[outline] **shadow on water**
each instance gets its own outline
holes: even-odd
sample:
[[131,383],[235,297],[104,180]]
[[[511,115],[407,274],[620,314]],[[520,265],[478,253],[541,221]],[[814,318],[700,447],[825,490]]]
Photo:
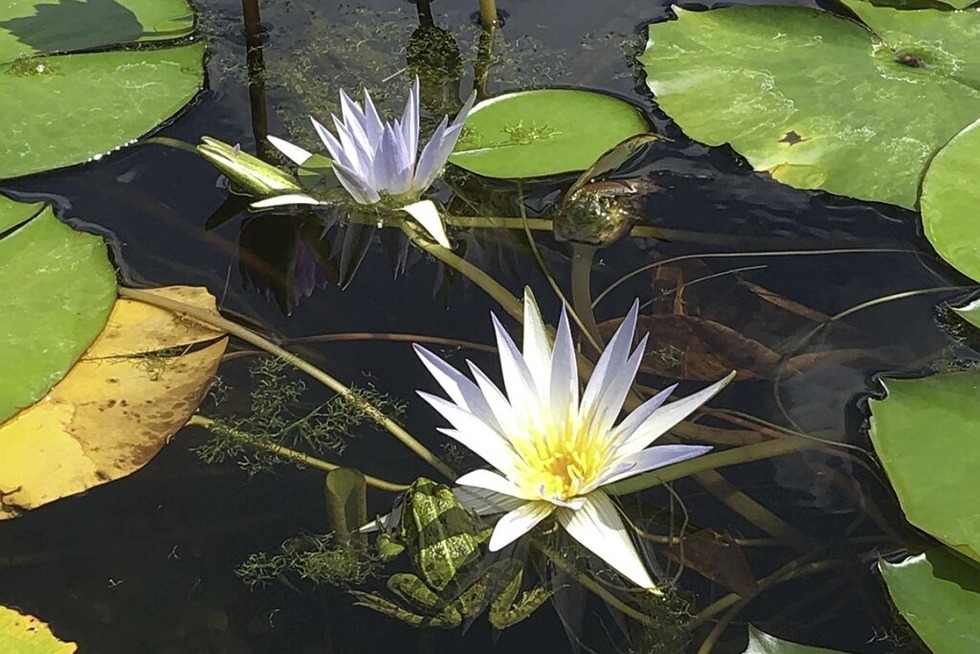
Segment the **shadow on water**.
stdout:
[[[703,422],[707,434],[747,438],[787,429],[848,447],[817,449],[726,469],[722,481],[683,480],[673,485],[686,514],[662,488],[632,498],[634,513],[671,526],[685,514],[698,533],[684,553],[666,536],[654,544],[660,563],[672,574],[687,560],[682,586],[697,594],[697,606],[742,607],[729,592],[764,590],[740,612],[693,616],[704,636],[717,621],[734,620],[714,651],[741,652],[745,621],[797,640],[860,652],[893,652],[900,640],[872,569],[877,557],[900,552],[908,535],[868,448],[863,397],[878,391],[873,375],[948,367],[970,357],[934,321],[935,304],[960,292],[916,232],[914,214],[783,187],[755,174],[732,153],[691,143],[657,110],[627,61],[637,44],[637,17],[651,18],[651,7],[628,0],[607,4],[602,17],[550,0],[513,4],[486,82],[491,92],[530,85],[577,84],[638,98],[657,129],[674,139],[651,147],[630,172],[658,188],[643,201],[644,227],[656,226],[668,240],[635,236],[591,253],[589,286],[595,294],[611,288],[596,305],[597,329],[607,337],[635,296],[642,302],[642,328],[653,335],[640,383],[657,388],[680,379],[682,393],[737,368],[741,377]],[[253,592],[233,572],[251,552],[273,551],[295,534],[327,531],[321,475],[288,467],[250,477],[231,461],[206,467],[189,450],[207,440],[200,431],[185,430],[142,472],[19,518],[4,527],[0,572],[3,603],[44,617],[87,652],[324,652],[440,651],[564,651],[566,635],[554,612],[546,610],[495,639],[481,619],[465,635],[420,633],[357,607],[343,593],[284,578]],[[416,335],[491,344],[487,313],[498,309],[486,296],[385,230],[345,228],[308,212],[275,217],[243,215],[205,225],[229,197],[210,165],[185,152],[145,144],[78,169],[19,180],[7,190],[54,199],[63,217],[98,223],[117,234],[125,264],[138,282],[206,285],[228,310],[282,339],[332,333],[333,338],[296,344],[302,354],[340,378],[375,387],[410,404],[403,421],[439,452],[431,413],[414,402],[414,389],[431,387],[404,340]],[[331,111],[338,87],[356,88],[369,79],[376,99],[390,110],[406,84],[402,48],[416,28],[414,7],[379,2],[367,9],[296,2],[264,7],[263,127],[314,146],[303,116]],[[212,45],[210,87],[164,135],[193,143],[204,133],[254,149],[255,57],[247,61],[237,2],[201,2]],[[560,309],[529,253],[523,230],[474,229],[460,233],[460,254],[495,273],[512,292],[531,283],[549,319]],[[462,65],[446,66],[458,78],[430,90],[428,108],[434,116],[453,109],[479,49],[479,29],[470,21],[471,8],[435,6],[435,20],[457,37]],[[343,460],[373,473],[405,482],[428,471],[401,446],[378,445],[388,436],[370,431],[349,438]],[[623,644],[620,624],[594,601],[584,612],[583,637],[601,651],[656,651]],[[575,248],[537,230],[534,239],[551,274],[562,282],[574,274]],[[792,529],[790,547],[732,509],[747,498],[758,502]],[[232,391],[220,411],[247,411],[247,357],[221,369]],[[520,199],[514,186],[476,184],[482,201],[515,218]],[[492,370],[490,349],[444,347],[441,351],[455,364],[467,357]],[[526,199],[532,208],[554,200],[556,186],[529,186]],[[372,491],[371,511],[386,511],[392,497]]]

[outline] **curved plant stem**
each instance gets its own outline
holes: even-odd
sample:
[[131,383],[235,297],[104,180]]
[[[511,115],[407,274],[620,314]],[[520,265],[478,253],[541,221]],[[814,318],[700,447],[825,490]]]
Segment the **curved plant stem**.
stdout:
[[[555,294],[569,309],[572,319],[598,354],[602,349],[596,335],[588,327],[588,320],[579,316],[578,309],[574,302],[569,302],[557,281],[551,273],[534,239],[530,229],[523,199],[523,184],[519,179],[517,183],[520,202],[519,202],[521,218],[524,227],[524,231],[527,242],[536,263]],[[589,315],[593,314],[589,306]],[[591,266],[591,258],[588,265]]]
[[[593,579],[579,572],[558,553],[536,539],[532,541],[534,547],[547,557],[555,566],[578,581],[584,587],[611,606],[625,615],[645,624],[653,626],[657,623],[651,618],[618,598]],[[662,595],[661,591],[655,589],[650,591],[657,595]]]
[[781,358],[779,367],[773,381],[772,391],[774,400],[780,412],[792,427],[798,430],[803,430],[790,415],[782,400],[781,392],[781,384],[788,359],[797,352],[815,335],[835,322],[865,309],[895,301],[928,294],[968,290],[975,287],[971,286],[945,286],[922,289],[910,290],[876,298],[860,303],[834,315],[819,324],[797,341]]
[[591,275],[596,247],[594,246],[576,243],[572,243],[571,279],[573,308],[580,319],[585,332],[591,336],[590,340],[600,354],[604,346],[596,321],[591,296]]
[[[744,245],[746,238],[706,232],[665,228],[656,226],[636,225],[630,231],[629,238],[650,238],[673,243],[688,243],[718,247]],[[449,225],[460,228],[480,228],[519,230],[523,228],[521,218],[509,216],[445,216],[445,222]],[[788,247],[817,249],[826,246],[826,240],[817,238],[767,237],[753,237],[751,243],[756,246],[775,249]],[[552,220],[547,218],[532,218],[527,221],[532,231],[552,231]],[[877,251],[883,244],[880,240],[858,238],[847,240],[856,246],[864,245]]]
[[622,276],[611,284],[594,299],[593,306],[597,305],[616,288],[631,278],[658,267],[681,261],[696,259],[729,258],[755,258],[801,256],[817,256],[841,254],[882,254],[886,253],[919,254],[916,250],[908,248],[867,248],[850,248],[782,250],[772,250],[748,252],[720,252],[698,253],[678,256],[665,259],[641,266]]
[[361,398],[348,387],[325,372],[254,332],[222,317],[213,312],[161,297],[150,292],[143,290],[120,287],[119,292],[120,297],[151,304],[189,317],[233,335],[279,358],[316,379],[361,410],[373,421],[385,429],[414,453],[450,480],[454,480],[457,476],[453,470],[393,420],[372,405]]
[[401,224],[403,230],[413,243],[417,247],[461,273],[482,289],[496,301],[505,311],[519,322],[523,322],[523,304],[502,285],[481,269],[445,248],[424,238],[420,238],[410,222],[405,221]]
[[[249,434],[225,427],[220,430],[220,435],[226,435],[243,440],[253,447],[262,449],[274,455],[308,467],[329,472],[343,467],[283,446],[262,442],[249,436]],[[400,484],[364,474],[365,483],[380,490],[398,493],[403,492],[409,488],[409,484]],[[196,426],[214,432],[215,420],[201,415],[193,415],[184,426]]]
[[[722,619],[717,622],[698,649],[698,654],[709,654],[724,630],[743,608],[756,596],[744,598],[737,594],[732,593],[716,601],[701,611],[686,625],[689,630],[693,630],[719,613],[724,612]],[[841,565],[841,561],[833,559],[813,561],[820,553],[811,553],[790,562],[759,582],[759,593],[784,581],[814,574]]]
[[[281,344],[285,346],[291,346],[311,343],[367,341],[400,342],[418,344],[425,344],[467,349],[491,353],[497,353],[496,347],[486,344],[449,338],[445,338],[419,334],[384,332],[345,332],[343,333],[328,333],[309,336],[284,339]],[[224,354],[222,362],[258,355],[262,352],[256,349],[244,349]]]

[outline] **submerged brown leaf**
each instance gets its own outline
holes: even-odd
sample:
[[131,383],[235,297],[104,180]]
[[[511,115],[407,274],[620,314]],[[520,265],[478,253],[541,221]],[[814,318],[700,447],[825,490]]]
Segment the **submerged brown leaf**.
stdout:
[[[780,363],[780,356],[774,351],[754,340],[745,337],[729,327],[708,319],[682,315],[639,316],[637,332],[654,334],[654,339],[643,359],[641,370],[663,377],[687,380],[714,381],[725,376],[733,369],[738,370],[740,381],[771,377]],[[607,340],[622,320],[618,319],[600,324],[600,331]],[[798,374],[798,370],[788,367],[787,374]]]
[[672,544],[666,551],[669,557],[717,584],[731,590],[744,598],[754,597],[759,591],[758,583],[740,546],[731,537],[706,529],[686,535],[679,543]]

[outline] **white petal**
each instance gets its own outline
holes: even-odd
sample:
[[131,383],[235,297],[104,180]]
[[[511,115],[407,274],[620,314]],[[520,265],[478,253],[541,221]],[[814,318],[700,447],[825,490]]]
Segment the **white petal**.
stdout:
[[609,565],[637,585],[644,588],[652,588],[656,587],[636,549],[614,504],[606,494],[598,490],[588,494],[585,504],[578,510],[563,509],[558,511],[558,519],[571,536]]
[[375,156],[374,164],[375,178],[375,188],[396,196],[401,195],[410,190],[412,181],[412,173],[410,156],[400,129],[396,126],[385,126],[382,138]]
[[348,96],[344,90],[340,91],[342,108],[342,112],[344,116],[344,125],[347,129],[362,151],[367,151],[373,148],[375,142],[368,137],[366,117],[364,111]]
[[597,409],[604,393],[611,382],[621,372],[629,357],[638,311],[638,302],[634,302],[626,317],[608,343],[593,371],[587,384],[582,398],[580,416],[584,424],[588,425],[592,423]]
[[350,169],[360,171],[360,163],[356,163],[351,159],[350,154],[345,151],[343,146],[334,135],[330,133],[328,129],[313,117],[309,117],[315,130],[329,153],[332,160],[346,166]]
[[551,348],[547,331],[534,297],[529,287],[525,287],[524,294],[524,320],[523,357],[529,369],[542,405],[549,400],[549,389],[551,374]]
[[477,385],[442,359],[425,348],[415,344],[414,349],[417,355],[435,379],[455,404],[469,411],[495,429],[499,429],[499,424],[483,393]]
[[463,487],[457,486],[452,489],[456,499],[466,508],[482,516],[504,513],[515,509],[523,505],[526,501],[517,498],[474,487]]
[[286,194],[264,199],[251,203],[250,207],[257,209],[262,209],[279,206],[292,205],[318,205],[322,203],[308,195],[298,194]]
[[401,128],[403,139],[406,144],[411,155],[411,163],[414,165],[418,152],[419,135],[420,127],[420,84],[418,76],[416,76],[412,85],[401,120]]
[[551,409],[551,418],[555,420],[572,420],[579,405],[579,383],[574,345],[567,313],[563,306],[561,314],[551,361],[550,401]]
[[609,469],[592,484],[581,492],[588,494],[592,489],[640,474],[675,464],[704,454],[711,450],[712,446],[686,445],[679,444],[655,446],[645,449],[617,460]]
[[454,429],[440,429],[441,432],[456,440],[485,460],[492,466],[506,475],[511,473],[519,459],[507,440],[491,427],[469,412],[441,398],[419,391],[418,394],[451,423]]
[[677,383],[666,388],[653,397],[647,400],[628,415],[612,432],[610,436],[611,441],[618,444],[629,438],[635,431],[639,427],[667,400],[677,387]]
[[364,88],[364,101],[365,127],[370,142],[374,143],[381,138],[384,125],[369,94],[368,90]]
[[484,397],[492,411],[501,430],[502,435],[509,439],[523,434],[513,407],[499,388],[489,378],[486,374],[471,362],[466,361]]
[[517,420],[523,424],[528,425],[533,424],[534,414],[538,413],[534,383],[529,370],[520,352],[495,315],[491,314],[497,342],[502,373],[507,397],[516,414]]
[[310,152],[294,144],[273,135],[267,135],[267,140],[287,158],[298,165],[302,166],[309,158],[313,156]]
[[444,151],[441,147],[448,124],[448,119],[444,118],[437,127],[431,138],[424,146],[417,162],[413,182],[413,190],[420,193],[428,189],[434,181],[445,164],[451,151]]
[[336,160],[333,162],[333,170],[341,184],[359,204],[374,204],[380,200],[380,196],[376,190],[370,186],[369,182],[363,178],[353,170]]
[[457,485],[476,487],[525,500],[538,499],[536,496],[528,494],[507,478],[490,470],[479,469],[463,475],[456,480]]
[[617,456],[623,456],[635,453],[644,449],[659,436],[665,433],[709,400],[734,379],[735,375],[734,371],[727,377],[712,385],[690,396],[664,406],[657,410],[646,420],[626,439],[617,447]]
[[647,336],[644,336],[636,349],[625,363],[616,371],[611,371],[607,378],[607,382],[596,399],[593,420],[589,428],[592,433],[601,434],[606,438],[610,438],[613,424],[622,410],[623,404],[632,385],[646,348]]
[[[344,154],[349,158],[349,167],[369,183],[373,187],[375,183],[374,171],[375,151],[379,144],[368,144],[365,148],[345,125],[336,116],[332,116],[336,132]],[[320,139],[324,140],[322,134]]]
[[424,200],[402,207],[402,210],[410,214],[426,231],[437,243],[447,249],[451,249],[452,247],[445,230],[442,219],[434,203],[430,200]]
[[[462,127],[465,122],[477,99],[477,94],[475,90],[473,90],[467,100],[461,108],[452,123],[452,127]],[[455,144],[455,139],[452,143]]]
[[508,513],[501,517],[495,526],[488,545],[490,551],[498,551],[522,536],[547,517],[554,511],[555,506],[547,502],[541,501],[531,501]]

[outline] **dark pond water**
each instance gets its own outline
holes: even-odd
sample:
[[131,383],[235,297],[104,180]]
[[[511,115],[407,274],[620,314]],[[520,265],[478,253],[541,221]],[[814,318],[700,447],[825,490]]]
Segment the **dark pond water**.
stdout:
[[[914,214],[786,188],[755,174],[731,152],[692,143],[657,109],[630,59],[642,45],[642,24],[668,15],[660,2],[526,0],[502,5],[508,14],[489,79],[492,93],[526,86],[573,85],[612,92],[641,106],[657,130],[673,139],[654,148],[632,170],[661,187],[642,204],[647,222],[667,230],[671,242],[632,237],[595,253],[591,281],[594,294],[654,262],[680,259],[628,277],[596,306],[599,321],[620,317],[635,296],[644,304],[656,352],[647,384],[684,376],[683,392],[738,366],[743,378],[712,404],[851,447],[817,450],[723,470],[729,489],[684,480],[674,486],[695,525],[738,539],[755,579],[763,579],[795,561],[798,575],[765,588],[738,613],[719,612],[703,622],[689,645],[627,643],[619,622],[596,600],[587,604],[581,634],[594,651],[694,651],[723,616],[731,623],[717,630],[716,652],[742,652],[748,622],[788,639],[860,652],[916,651],[909,635],[897,627],[873,569],[877,558],[903,552],[908,535],[868,448],[863,398],[877,389],[872,376],[952,366],[967,355],[942,329],[934,308],[960,281],[938,262],[918,234]],[[421,633],[355,606],[342,592],[288,577],[251,590],[234,571],[252,552],[273,552],[295,534],[327,532],[321,474],[285,466],[251,477],[233,461],[205,466],[191,450],[208,440],[203,431],[183,430],[148,467],[128,478],[61,501],[4,525],[0,545],[0,602],[43,617],[85,652],[344,652],[569,651],[562,625],[550,607],[496,638],[481,619],[463,635]],[[134,278],[151,283],[205,285],[232,311],[285,338],[354,333],[425,335],[490,343],[489,310],[500,310],[482,292],[414,252],[397,276],[377,234],[345,290],[328,280],[297,300],[262,284],[302,237],[323,249],[316,217],[238,217],[208,229],[228,195],[211,166],[186,152],[142,144],[81,168],[9,182],[4,191],[43,195],[58,204],[63,216],[98,223],[118,234],[125,263]],[[340,87],[370,86],[384,108],[393,109],[407,84],[404,50],[417,24],[414,4],[390,0],[366,6],[305,0],[264,3],[263,84],[250,80],[238,3],[229,0],[200,1],[201,23],[212,44],[208,89],[161,134],[193,143],[206,133],[254,151],[256,126],[315,147],[305,114],[328,115]],[[342,380],[375,387],[408,404],[404,422],[436,451],[442,451],[434,414],[414,400],[415,388],[432,388],[406,342],[383,339],[302,344],[301,353]],[[523,243],[523,235],[475,231],[466,237],[468,252],[516,294],[525,283],[534,288],[548,318],[556,317],[559,305]],[[405,482],[429,470],[384,433],[364,430],[350,440],[341,460],[378,475]],[[472,19],[477,4],[436,1],[432,12],[461,45],[464,89],[470,84],[479,32]],[[798,530],[808,544],[796,549],[779,542],[721,502],[736,488]],[[248,360],[236,359],[221,370],[230,392],[226,404],[202,408],[210,416],[245,410]],[[679,580],[692,615],[731,592],[688,569]],[[553,276],[568,288],[571,251],[541,233],[537,243]],[[446,348],[455,364],[468,356],[493,370],[487,353]],[[517,206],[515,189],[494,184],[501,206]],[[530,187],[539,204],[564,182]],[[372,512],[390,508],[392,496],[371,493]],[[642,499],[665,505],[671,498],[660,490]],[[698,331],[708,319],[731,330]],[[867,302],[868,306],[831,322],[833,317]],[[716,416],[705,424],[734,427]],[[323,397],[311,384],[308,401]],[[338,229],[327,235],[340,248]]]

